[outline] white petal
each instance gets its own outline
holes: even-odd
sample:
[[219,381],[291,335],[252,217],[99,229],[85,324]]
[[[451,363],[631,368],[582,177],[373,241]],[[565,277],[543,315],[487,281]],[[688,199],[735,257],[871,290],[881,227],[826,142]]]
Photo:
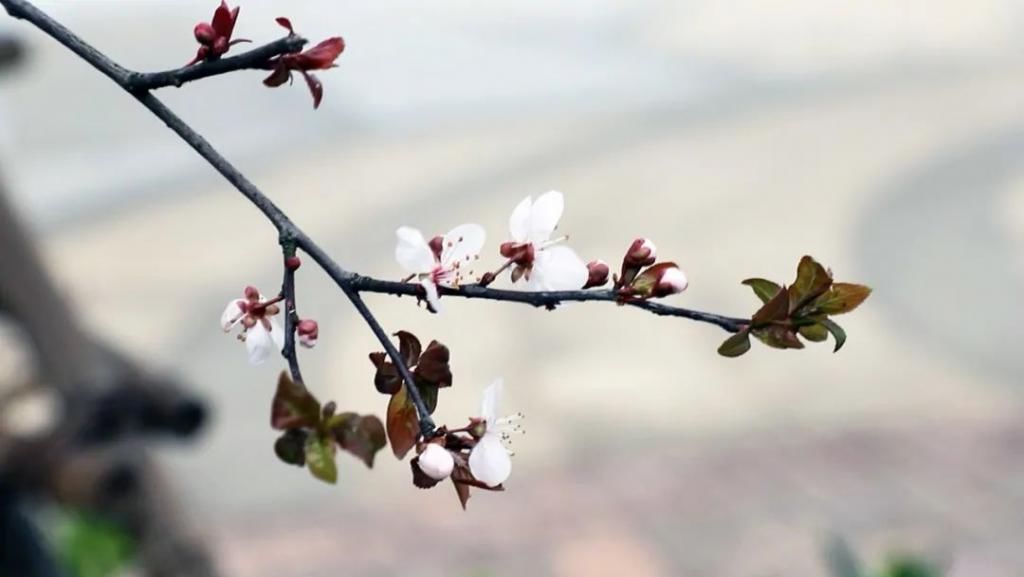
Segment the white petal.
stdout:
[[430,443],[418,457],[417,465],[427,476],[435,480],[442,480],[450,476],[454,468],[454,460],[450,452],[435,443]]
[[425,278],[420,281],[421,286],[425,289],[426,295],[426,299],[435,313],[441,313],[441,306],[437,288],[437,286],[433,281],[428,278]]
[[240,305],[243,301],[240,299],[231,300],[222,314],[220,323],[222,328],[225,332],[230,331],[233,327],[240,319],[244,313],[243,312]]
[[480,416],[489,426],[493,426],[497,418],[497,410],[503,394],[503,380],[498,378],[484,390]]
[[582,288],[587,282],[589,275],[586,265],[572,249],[566,246],[560,245],[551,247],[537,252],[530,280],[527,286],[528,290],[543,291],[577,290]]
[[464,224],[456,227],[447,233],[444,237],[444,244],[441,259],[442,266],[447,269],[457,262],[461,262],[460,266],[465,267],[474,257],[480,253],[486,238],[486,232],[482,226],[475,224]]
[[276,316],[268,318],[271,325],[270,335],[276,347],[278,352],[283,351],[285,344],[285,333],[284,328],[281,322],[279,322]]
[[550,191],[537,198],[532,207],[529,221],[528,240],[536,244],[540,244],[550,239],[562,215],[564,207],[564,199],[562,193],[555,191]]
[[472,450],[468,461],[471,472],[476,479],[491,487],[499,485],[509,478],[511,470],[511,459],[509,453],[501,442],[500,436],[495,434],[486,434]]
[[435,257],[428,244],[419,230],[409,227],[401,227],[395,232],[398,239],[395,251],[396,262],[407,272],[417,274],[431,272],[436,264]]
[[510,216],[509,223],[510,234],[513,241],[526,243],[529,231],[529,223],[532,205],[532,197],[527,196],[515,208]]
[[269,331],[263,327],[262,323],[258,323],[246,332],[245,344],[248,352],[249,362],[254,365],[258,365],[264,363],[275,351],[275,343]]

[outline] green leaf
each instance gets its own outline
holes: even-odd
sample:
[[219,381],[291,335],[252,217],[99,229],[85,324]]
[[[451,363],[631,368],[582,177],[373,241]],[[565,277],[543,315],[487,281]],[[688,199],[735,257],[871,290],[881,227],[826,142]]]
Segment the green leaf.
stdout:
[[333,484],[337,482],[338,473],[335,458],[335,443],[331,437],[318,434],[311,434],[306,438],[305,449],[305,458],[307,466],[313,476],[325,482]]
[[815,324],[803,325],[798,328],[799,335],[810,341],[815,342],[821,342],[827,340],[829,332],[821,323],[813,323]]
[[739,357],[747,352],[751,346],[748,330],[743,330],[727,338],[718,349],[718,353],[723,356],[731,358]]
[[361,416],[355,413],[343,413],[332,418],[328,425],[340,447],[363,461],[367,467],[372,468],[376,453],[387,444],[385,428],[380,419],[373,415]]
[[804,256],[799,263],[797,277],[793,284],[789,287],[790,299],[789,305],[792,312],[823,294],[832,283],[831,275],[822,265],[809,256]]
[[308,433],[300,429],[293,429],[287,431],[275,441],[274,448],[275,453],[280,460],[287,464],[295,465],[301,467],[305,465],[305,446]]
[[783,287],[772,281],[760,278],[750,278],[742,281],[742,284],[750,286],[757,297],[764,303],[766,303],[776,296]]
[[136,544],[129,534],[119,526],[99,517],[90,514],[70,513],[57,530],[58,552],[59,559],[69,575],[80,577],[108,577],[119,573],[135,554]]
[[886,566],[881,575],[884,577],[941,577],[944,572],[935,564],[925,559],[910,555],[903,554],[893,556],[887,561]]
[[785,290],[780,290],[777,294],[760,308],[752,317],[752,325],[757,326],[767,324],[772,322],[785,320],[788,318],[790,310],[789,303],[789,293]]
[[810,307],[823,314],[834,315],[847,313],[855,309],[871,295],[872,289],[867,286],[849,283],[834,283],[829,290],[817,298]]
[[414,447],[419,434],[419,420],[415,407],[408,396],[406,387],[404,384],[398,392],[392,396],[387,409],[386,428],[387,436],[394,454],[400,461]]
[[805,348],[803,344],[797,337],[792,328],[780,325],[772,325],[755,329],[754,328],[753,333],[762,343],[774,348],[785,349],[800,349]]
[[863,573],[860,562],[845,540],[840,537],[833,537],[826,547],[825,553],[826,561],[831,573],[832,577],[862,577]]
[[838,352],[842,347],[846,341],[846,333],[840,326],[830,319],[824,317],[820,322],[832,335],[835,341],[834,352]]
[[279,378],[277,390],[273,399],[272,406],[271,424],[274,429],[283,430],[304,427],[315,428],[321,421],[321,411],[320,404],[315,398],[302,384],[293,382],[286,371],[282,371]]

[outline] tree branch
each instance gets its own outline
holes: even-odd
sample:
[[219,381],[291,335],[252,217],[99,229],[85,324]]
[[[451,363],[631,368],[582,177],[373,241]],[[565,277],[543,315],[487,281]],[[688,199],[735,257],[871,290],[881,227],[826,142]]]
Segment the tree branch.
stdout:
[[290,238],[282,237],[281,242],[284,263],[283,261],[284,276],[282,284],[281,294],[284,299],[285,335],[285,344],[281,354],[287,359],[292,379],[295,383],[305,386],[301,373],[295,344],[296,338],[296,326],[298,322],[297,306],[295,284],[295,268],[288,265],[288,259],[295,256],[295,244]]
[[181,68],[159,72],[143,73],[130,71],[125,81],[126,89],[133,91],[153,90],[170,86],[179,87],[188,82],[241,70],[252,69],[262,70],[267,68],[267,63],[272,59],[283,54],[298,53],[308,41],[294,33],[280,39],[234,56],[199,63]]
[[[612,290],[542,291],[525,291],[494,289],[471,283],[457,288],[438,287],[439,294],[443,296],[521,303],[553,310],[557,305],[567,302],[620,302],[618,294]],[[738,332],[743,326],[751,324],[749,319],[730,317],[637,299],[621,302],[621,304],[642,309],[660,316],[673,316],[712,324],[732,333]],[[356,275],[348,281],[349,286],[359,292],[417,296],[422,297],[423,291],[419,284],[414,283],[382,280],[360,275]]]
[[[238,56],[172,71],[144,74],[129,71],[114,62],[25,0],[0,0],[12,16],[27,20],[74,52],[130,93],[207,161],[273,224],[280,236],[285,257],[299,249],[307,253],[340,288],[362,317],[383,347],[405,382],[410,396],[418,412],[423,436],[430,436],[435,427],[412,375],[391,339],[362,299],[361,292],[421,296],[421,288],[415,284],[378,280],[346,270],[291,221],[289,217],[201,136],[148,90],[174,85],[236,70],[259,67],[260,63],[276,55],[301,49],[304,40],[292,35]],[[440,294],[465,298],[524,303],[551,309],[563,302],[619,302],[618,294],[610,290],[535,292],[493,289],[477,285],[466,285],[456,289],[440,288]],[[751,321],[640,300],[629,300],[622,304],[642,309],[657,315],[679,317],[715,325],[729,332],[737,332]],[[294,272],[286,269],[282,289],[286,302],[286,344],[284,352],[295,381],[302,381],[295,353]]]

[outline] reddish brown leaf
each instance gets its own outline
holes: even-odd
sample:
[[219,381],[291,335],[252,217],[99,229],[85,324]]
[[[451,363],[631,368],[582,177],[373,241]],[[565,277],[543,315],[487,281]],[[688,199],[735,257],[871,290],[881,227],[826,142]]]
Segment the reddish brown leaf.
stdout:
[[340,447],[363,461],[367,467],[372,468],[376,453],[387,444],[386,434],[384,426],[378,418],[372,415],[362,416],[351,412],[336,415],[329,420],[327,426]]
[[387,409],[387,436],[394,454],[400,460],[414,447],[419,434],[419,422],[415,407],[407,395],[406,387],[403,385],[397,393],[392,396]]
[[393,335],[399,339],[400,355],[405,361],[407,367],[415,366],[418,362],[422,352],[422,347],[418,338],[410,332],[404,331],[399,331]]
[[277,390],[272,402],[271,424],[274,429],[281,430],[304,427],[315,428],[321,421],[321,411],[320,404],[310,392],[301,384],[293,382],[286,371],[282,371],[279,378]]
[[452,386],[452,375],[449,364],[450,358],[449,349],[444,345],[436,341],[431,341],[420,357],[414,372],[418,382],[422,381],[433,386],[442,388]]
[[803,344],[797,337],[791,328],[778,325],[773,325],[756,329],[752,331],[759,340],[770,347],[784,349],[800,349],[805,348]]
[[793,284],[789,288],[789,308],[790,312],[794,311],[823,294],[832,283],[831,275],[822,265],[809,256],[804,256],[799,263],[797,277]]
[[298,429],[293,429],[287,431],[275,441],[274,448],[275,453],[278,457],[283,462],[301,467],[305,465],[305,445],[307,434],[305,431]]
[[790,311],[789,300],[789,292],[785,290],[780,290],[775,296],[761,307],[752,317],[752,322],[754,326],[763,325],[775,321],[781,321],[787,319]]
[[283,27],[289,31],[289,33],[294,33],[292,24],[288,18],[284,17],[278,17],[274,19],[279,25]]
[[816,299],[811,306],[817,312],[829,315],[835,315],[847,313],[855,309],[870,296],[872,289],[867,286],[849,283],[834,283],[829,290]]
[[276,87],[282,85],[286,82],[290,81],[291,77],[291,74],[289,70],[283,66],[276,66],[270,75],[263,80],[264,84],[269,87]]

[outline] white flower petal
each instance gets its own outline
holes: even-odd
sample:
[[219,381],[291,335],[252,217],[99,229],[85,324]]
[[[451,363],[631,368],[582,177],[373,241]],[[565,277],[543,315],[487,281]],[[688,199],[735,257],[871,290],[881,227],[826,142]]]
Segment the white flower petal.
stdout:
[[427,476],[435,480],[442,480],[450,476],[454,468],[454,460],[450,452],[435,443],[429,443],[418,457],[417,465]]
[[461,267],[465,267],[467,262],[471,260],[480,253],[486,238],[485,228],[477,224],[464,224],[456,227],[447,233],[444,237],[444,242],[441,259],[442,266],[447,269],[457,262],[461,262]]
[[408,273],[418,274],[431,272],[436,265],[435,257],[428,244],[419,230],[409,227],[400,227],[395,231],[398,241],[395,251],[395,258],[399,265]]
[[562,215],[564,208],[564,199],[562,193],[555,191],[550,191],[537,198],[532,207],[529,221],[528,236],[529,241],[539,245],[550,239]]
[[528,196],[521,201],[515,208],[512,213],[509,220],[509,229],[512,240],[516,242],[526,242],[529,232],[529,222],[533,203],[532,198]]
[[560,245],[551,247],[537,252],[530,279],[527,286],[528,290],[541,291],[577,290],[582,288],[587,282],[589,275],[586,265],[572,249],[566,246]]
[[497,418],[497,410],[503,394],[503,380],[498,378],[484,390],[480,416],[489,426],[493,425]]
[[270,335],[276,347],[278,352],[283,351],[285,344],[285,332],[282,324],[275,316],[268,319],[271,325]]
[[250,364],[257,365],[264,363],[275,351],[276,344],[270,333],[261,323],[258,323],[247,331],[245,342]]
[[468,462],[471,472],[476,479],[491,487],[499,485],[509,478],[511,471],[511,459],[498,434],[485,434],[471,452]]
[[240,299],[231,300],[222,314],[220,323],[222,328],[225,332],[230,331],[241,318],[244,314],[240,305],[244,302]]
[[425,278],[420,281],[421,286],[425,289],[426,295],[426,299],[435,313],[441,313],[441,305],[437,288],[437,286],[433,281],[428,278]]

